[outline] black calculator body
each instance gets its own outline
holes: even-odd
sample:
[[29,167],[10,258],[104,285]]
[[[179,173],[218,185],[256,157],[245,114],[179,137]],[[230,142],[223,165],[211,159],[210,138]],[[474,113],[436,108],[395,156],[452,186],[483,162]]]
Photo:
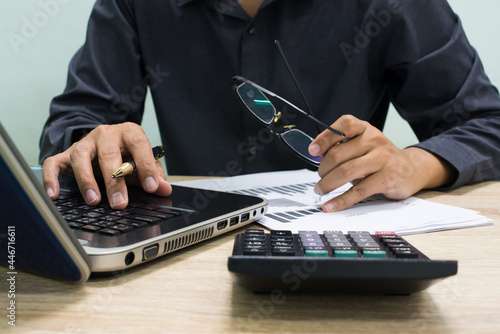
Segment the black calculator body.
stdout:
[[326,231],[322,234],[312,231],[304,231],[294,234],[289,231],[272,231],[268,233],[258,229],[250,229],[236,236],[232,255],[228,260],[228,268],[233,278],[238,284],[255,292],[303,292],[368,293],[406,295],[424,290],[433,284],[457,273],[457,261],[431,260],[403,238],[392,232],[377,232],[373,234],[363,231],[351,231],[344,234],[340,231]]

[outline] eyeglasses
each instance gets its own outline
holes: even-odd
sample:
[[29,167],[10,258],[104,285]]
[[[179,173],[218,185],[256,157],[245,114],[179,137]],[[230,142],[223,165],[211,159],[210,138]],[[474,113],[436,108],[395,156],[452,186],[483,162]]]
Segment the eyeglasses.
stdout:
[[310,112],[308,113],[276,94],[241,76],[237,76],[233,77],[233,89],[245,108],[259,121],[269,129],[272,133],[276,135],[294,152],[301,158],[307,162],[317,167],[321,163],[322,157],[309,155],[308,148],[314,139],[302,131],[295,128],[295,125],[284,125],[281,130],[277,130],[272,126],[281,118],[282,113],[276,109],[267,96],[275,98],[285,103],[315,122],[315,125],[319,135],[319,129],[316,124],[319,124],[336,134],[345,137],[345,134],[330,127],[317,119],[313,116],[309,106],[289,66],[285,56],[278,41],[275,41],[280,51],[283,60]]

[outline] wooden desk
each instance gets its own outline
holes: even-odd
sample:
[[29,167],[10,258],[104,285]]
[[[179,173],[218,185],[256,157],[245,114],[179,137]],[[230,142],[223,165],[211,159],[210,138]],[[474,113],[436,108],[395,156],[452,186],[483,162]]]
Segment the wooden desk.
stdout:
[[[227,267],[227,258],[231,253],[235,232],[164,257],[139,268],[111,277],[97,277],[82,285],[74,285],[24,273],[18,273],[16,298],[17,312],[15,331],[7,325],[6,313],[7,285],[2,277],[0,332],[5,333],[184,333],[341,333],[500,333],[500,208],[499,204],[500,182],[489,182],[444,193],[433,191],[422,192],[417,196],[427,200],[459,206],[479,211],[493,220],[495,225],[491,226],[407,236],[406,239],[433,259],[455,259],[459,261],[459,274],[447,279],[422,292],[410,296],[316,295],[285,295],[286,299],[278,304],[272,302],[268,294],[258,295],[232,284]],[[5,277],[5,267],[0,267],[1,276]]]

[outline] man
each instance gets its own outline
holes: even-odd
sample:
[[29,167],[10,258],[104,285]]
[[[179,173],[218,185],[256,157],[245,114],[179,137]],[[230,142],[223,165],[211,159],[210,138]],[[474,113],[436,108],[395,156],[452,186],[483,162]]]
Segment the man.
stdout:
[[[44,186],[51,199],[59,195],[58,175],[63,172],[74,175],[84,198],[89,205],[96,205],[102,197],[96,182],[97,175],[102,175],[111,206],[120,210],[128,204],[126,182],[140,184],[145,191],[162,196],[170,195],[171,190],[161,165],[154,161],[149,142],[140,125],[147,85],[151,91],[166,152],[167,167],[170,174],[216,175],[222,172],[231,175],[265,171],[302,168],[306,166],[241,108],[230,87],[231,77],[239,74],[277,93],[300,107],[304,104],[273,43],[278,38],[317,118],[346,134],[345,139],[327,130],[319,134],[309,148],[310,154],[324,156],[318,171],[321,178],[314,190],[319,194],[326,193],[347,182],[355,184],[348,192],[323,204],[323,211],[341,210],[375,193],[382,193],[390,199],[401,199],[427,188],[454,187],[500,176],[500,97],[486,76],[476,52],[469,44],[458,19],[445,0],[314,0],[294,1],[272,0],[221,0],[211,1],[189,0],[98,0],[89,22],[87,39],[70,64],[68,82],[65,92],[53,100],[50,114],[41,139],[41,159],[44,163]],[[411,126],[422,143],[403,150],[397,148],[381,133],[390,101]],[[139,170],[131,180],[112,179],[108,176],[122,163],[124,156],[132,156]],[[291,110],[284,110],[287,121],[314,136],[314,124]]]

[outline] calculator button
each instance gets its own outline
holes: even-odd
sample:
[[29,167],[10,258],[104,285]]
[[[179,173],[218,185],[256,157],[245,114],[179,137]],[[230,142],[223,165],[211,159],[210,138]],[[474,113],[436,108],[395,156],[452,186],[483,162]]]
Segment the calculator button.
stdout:
[[279,246],[292,246],[293,243],[291,242],[284,242],[280,241],[276,242],[272,241],[271,244],[272,247]]
[[245,255],[266,255],[266,249],[264,248],[244,248],[243,253]]
[[377,231],[376,230],[375,235],[380,237],[385,236],[396,236],[396,233],[392,231]]
[[245,239],[244,244],[244,245],[249,247],[254,246],[265,246],[265,241],[246,241]]
[[281,242],[293,242],[293,237],[272,237],[271,239],[272,241]]
[[385,245],[389,248],[408,247],[408,243],[389,243]]
[[396,258],[411,258],[415,259],[418,258],[418,253],[414,251],[400,250],[396,250],[398,251],[393,251],[393,255],[394,254]]
[[348,239],[344,237],[328,237],[325,239],[329,242],[348,242]]
[[332,250],[354,250],[354,247],[352,246],[331,246]]
[[305,247],[306,246],[321,246],[325,245],[321,242],[306,242],[304,243],[301,244]]
[[370,232],[362,231],[349,231],[348,234],[351,238],[369,238],[372,236],[368,233]]
[[318,250],[306,249],[305,251],[305,255],[308,257],[328,257],[329,255],[327,250]]
[[356,237],[358,238],[353,238],[353,241],[356,243],[362,243],[371,242],[375,242],[373,238],[369,237],[371,238],[360,238]]
[[381,247],[360,247],[360,250],[365,251],[375,251],[382,250]]
[[307,238],[302,237],[300,238],[301,242],[322,242],[320,237],[319,236],[317,237],[305,237]]
[[304,250],[326,250],[326,247],[324,246],[303,246]]
[[260,235],[265,235],[265,234],[264,230],[254,229],[249,229],[245,231],[245,235],[253,234]]
[[299,231],[299,236],[303,237],[303,236],[307,237],[312,236],[319,236],[319,233],[315,231]]
[[386,252],[382,250],[364,250],[362,251],[363,257],[370,258],[386,258],[387,256]]
[[365,242],[361,243],[357,243],[357,246],[361,248],[366,247],[371,247],[369,248],[378,247],[376,248],[380,247],[377,243],[373,242]]
[[265,241],[265,236],[245,236],[244,241],[244,242],[251,241]]
[[273,255],[282,256],[295,256],[295,252],[294,252],[293,248],[273,248],[272,251]]
[[272,237],[282,237],[286,236],[293,237],[292,233],[291,231],[273,230],[270,232],[271,236]]
[[395,243],[406,243],[406,241],[400,238],[387,239],[385,238],[381,241],[386,244]]
[[334,250],[333,255],[335,257],[347,257],[351,258],[354,257],[358,257],[358,252],[355,250]]
[[352,246],[352,244],[346,241],[347,242],[332,242],[328,244],[333,248],[334,247],[348,247]]

